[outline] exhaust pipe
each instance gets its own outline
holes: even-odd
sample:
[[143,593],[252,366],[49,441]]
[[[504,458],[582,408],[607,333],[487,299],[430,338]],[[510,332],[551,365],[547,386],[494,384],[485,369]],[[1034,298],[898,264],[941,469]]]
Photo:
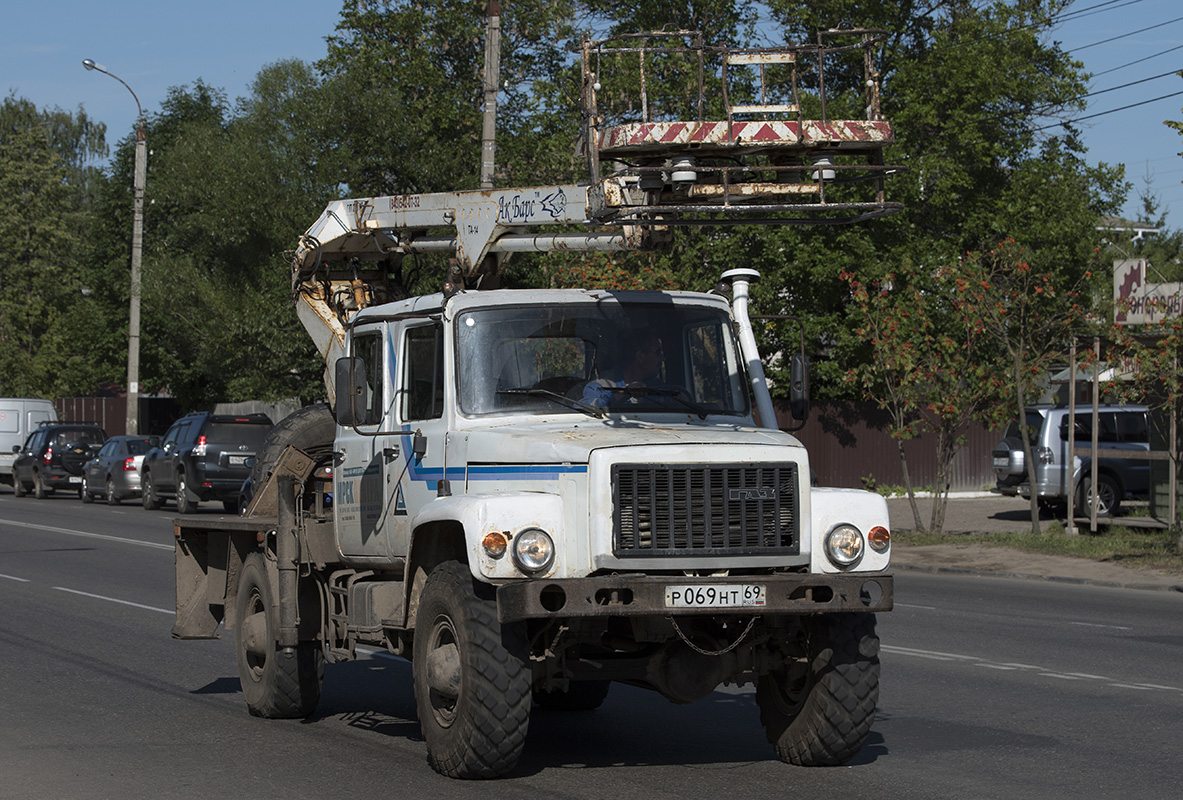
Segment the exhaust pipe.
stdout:
[[738,329],[741,352],[746,363],[758,410],[761,427],[778,429],[777,420],[748,313],[749,295],[750,284],[759,280],[760,275],[758,271],[748,268],[742,268],[725,271],[721,277],[724,282],[730,281],[732,288],[732,310]]

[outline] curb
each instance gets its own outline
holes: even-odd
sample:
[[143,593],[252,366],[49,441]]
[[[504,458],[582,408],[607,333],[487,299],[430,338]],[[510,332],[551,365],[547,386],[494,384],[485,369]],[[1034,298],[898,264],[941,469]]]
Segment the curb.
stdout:
[[1183,593],[1183,584],[1164,585],[1120,582],[1095,579],[1058,576],[1048,576],[1024,573],[976,570],[965,568],[901,563],[893,561],[890,566],[895,570],[919,572],[933,574],[945,574],[1041,581],[1077,585],[1085,585],[1112,588],[1154,591],[1166,591]]

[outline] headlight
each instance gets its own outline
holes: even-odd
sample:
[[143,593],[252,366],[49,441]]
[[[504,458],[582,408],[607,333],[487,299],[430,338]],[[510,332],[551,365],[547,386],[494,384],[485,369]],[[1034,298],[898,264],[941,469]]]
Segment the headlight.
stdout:
[[553,542],[550,536],[543,530],[536,528],[528,528],[519,532],[513,539],[513,559],[516,565],[521,571],[531,574],[544,572],[552,565],[555,555]]
[[837,566],[845,568],[853,566],[858,563],[864,552],[864,538],[860,531],[852,525],[844,524],[835,527],[827,535],[825,541],[825,551],[830,561]]

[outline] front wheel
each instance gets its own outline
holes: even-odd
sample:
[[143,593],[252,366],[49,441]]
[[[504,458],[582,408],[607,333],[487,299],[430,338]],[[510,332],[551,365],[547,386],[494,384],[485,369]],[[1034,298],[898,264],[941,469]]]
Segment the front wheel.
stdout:
[[27,490],[22,480],[14,472],[13,479],[14,497],[20,498],[27,495]]
[[319,701],[323,676],[323,654],[316,641],[299,642],[293,654],[284,654],[278,646],[279,612],[262,552],[247,556],[241,575],[235,611],[237,625],[235,635],[238,669],[244,698],[252,715],[267,718],[305,718],[312,714]]
[[502,624],[498,622],[496,602],[490,587],[474,582],[467,565],[447,561],[432,570],[423,588],[417,613],[412,664],[417,708],[430,764],[438,773],[455,778],[492,778],[505,774],[516,765],[526,741],[531,700],[531,673],[524,627],[519,624]]
[[781,760],[800,766],[829,766],[845,763],[860,751],[872,725],[878,697],[880,667],[874,614],[824,614],[804,622],[800,641],[787,655],[784,667],[760,678],[757,684],[756,699],[767,735]]
[[91,494],[85,477],[84,476],[82,486],[80,490],[80,498],[83,504],[93,503],[94,498],[92,494]]

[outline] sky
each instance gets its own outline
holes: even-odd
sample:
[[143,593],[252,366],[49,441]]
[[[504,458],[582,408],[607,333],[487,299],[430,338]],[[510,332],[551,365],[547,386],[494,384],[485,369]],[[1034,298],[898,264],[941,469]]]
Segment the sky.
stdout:
[[[40,108],[85,109],[88,115],[107,124],[109,143],[135,129],[136,105],[126,88],[104,74],[84,70],[81,60],[91,58],[128,83],[147,112],[157,112],[170,87],[190,84],[199,79],[225,91],[231,102],[249,93],[250,84],[263,66],[282,59],[318,60],[326,53],[325,37],[333,33],[341,6],[339,0],[205,0],[201,3],[127,0],[58,0],[46,9],[29,2],[7,4],[4,15],[5,36],[0,51],[0,92],[27,98]],[[1183,5],[1177,0],[1077,0],[1068,11],[1075,15],[1047,33],[1094,73],[1088,108],[1080,122],[1089,162],[1124,163],[1134,188],[1121,215],[1134,219],[1149,175],[1151,191],[1168,211],[1167,227],[1183,228],[1183,136],[1162,124],[1165,119],[1183,120],[1183,78],[1167,73],[1183,69]]]

